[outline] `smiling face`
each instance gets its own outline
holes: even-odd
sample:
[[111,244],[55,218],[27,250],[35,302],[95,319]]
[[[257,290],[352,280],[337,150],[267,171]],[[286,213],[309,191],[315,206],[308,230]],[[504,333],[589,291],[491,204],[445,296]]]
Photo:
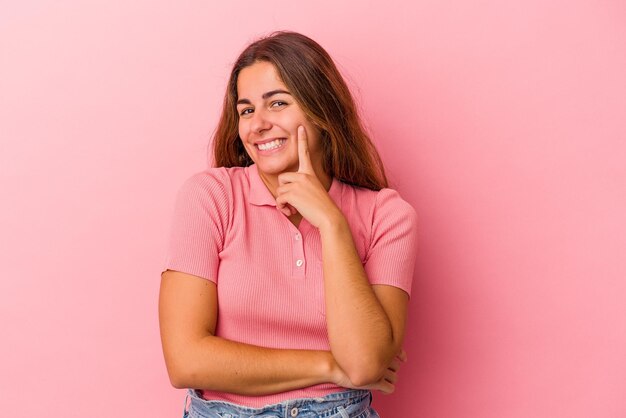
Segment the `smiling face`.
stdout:
[[318,175],[323,174],[321,157],[320,130],[310,122],[300,106],[281,80],[273,64],[262,60],[240,70],[237,81],[237,111],[239,115],[238,132],[247,153],[257,166],[259,174],[267,181],[275,185],[277,175],[287,171],[294,172],[298,170],[298,144],[297,129],[299,125],[303,125],[307,133],[309,150],[313,167]]

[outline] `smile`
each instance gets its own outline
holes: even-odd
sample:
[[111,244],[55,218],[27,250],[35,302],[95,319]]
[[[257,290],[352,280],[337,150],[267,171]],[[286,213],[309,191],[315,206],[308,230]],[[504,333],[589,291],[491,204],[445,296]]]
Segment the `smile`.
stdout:
[[256,146],[259,150],[264,151],[270,151],[276,149],[280,147],[286,143],[286,139],[277,139],[270,142],[265,143],[261,144],[256,144]]

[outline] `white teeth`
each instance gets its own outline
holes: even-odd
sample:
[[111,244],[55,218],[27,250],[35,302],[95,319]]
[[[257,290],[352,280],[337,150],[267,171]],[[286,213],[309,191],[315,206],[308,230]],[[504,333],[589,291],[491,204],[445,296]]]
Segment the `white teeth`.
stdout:
[[258,144],[257,147],[261,150],[271,150],[277,148],[286,142],[286,139],[279,139],[263,144]]

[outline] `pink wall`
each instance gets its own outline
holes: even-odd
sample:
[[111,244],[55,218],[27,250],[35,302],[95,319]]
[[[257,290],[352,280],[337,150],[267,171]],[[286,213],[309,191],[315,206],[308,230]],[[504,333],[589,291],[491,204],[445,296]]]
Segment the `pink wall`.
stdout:
[[215,125],[229,67],[246,42],[273,29],[294,29],[309,35],[326,47],[358,88],[359,99],[395,185],[419,212],[421,241],[406,347],[410,357],[396,394],[374,401],[384,417],[508,418],[535,417],[602,418],[626,416],[626,164],[626,8],[622,1],[480,1],[365,2],[359,1],[276,2],[138,1],[41,1],[0,3],[0,237],[3,277],[0,281],[0,415],[10,417],[42,416],[51,417],[180,416],[184,394],[168,385],[160,347],[156,306],[160,270],[175,192],[184,178],[205,166],[205,148]]

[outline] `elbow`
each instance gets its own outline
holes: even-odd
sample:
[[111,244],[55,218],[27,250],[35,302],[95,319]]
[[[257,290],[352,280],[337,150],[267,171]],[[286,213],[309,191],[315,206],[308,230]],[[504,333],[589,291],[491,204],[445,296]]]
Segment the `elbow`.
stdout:
[[181,349],[173,346],[167,346],[164,350],[165,364],[170,383],[175,389],[198,388],[200,387],[209,389],[209,387],[202,386],[208,384],[206,376],[206,371],[201,368],[198,364],[199,353],[202,348],[198,343],[187,343],[187,347]]
[[170,378],[170,382],[173,388],[174,387],[176,389],[185,389],[189,386],[187,386],[179,381],[171,379]]
[[360,370],[356,372],[349,373],[348,376],[350,380],[355,387],[365,387],[374,384],[379,381],[382,377],[383,373],[374,370],[370,371],[366,370]]
[[189,387],[186,382],[185,378],[179,375],[174,375],[170,374],[169,376],[170,382],[173,387],[177,389],[184,389]]
[[170,382],[173,387],[177,389],[183,389],[189,387],[187,383],[188,379],[181,373],[177,371],[176,372],[172,371],[168,371],[168,374]]
[[379,349],[364,349],[357,351],[353,350],[348,353],[344,352],[342,356],[336,356],[339,365],[354,386],[359,387],[369,386],[378,382],[385,377],[387,370],[391,365],[394,357],[393,353],[397,352],[391,346]]
[[356,361],[349,365],[344,369],[352,384],[357,387],[364,387],[375,383],[382,379],[387,366],[377,359],[364,359],[360,361]]
[[167,370],[170,383],[174,388],[179,389],[184,389],[194,387],[193,383],[194,379],[194,375],[193,371],[184,368],[179,366],[169,366],[168,364]]

